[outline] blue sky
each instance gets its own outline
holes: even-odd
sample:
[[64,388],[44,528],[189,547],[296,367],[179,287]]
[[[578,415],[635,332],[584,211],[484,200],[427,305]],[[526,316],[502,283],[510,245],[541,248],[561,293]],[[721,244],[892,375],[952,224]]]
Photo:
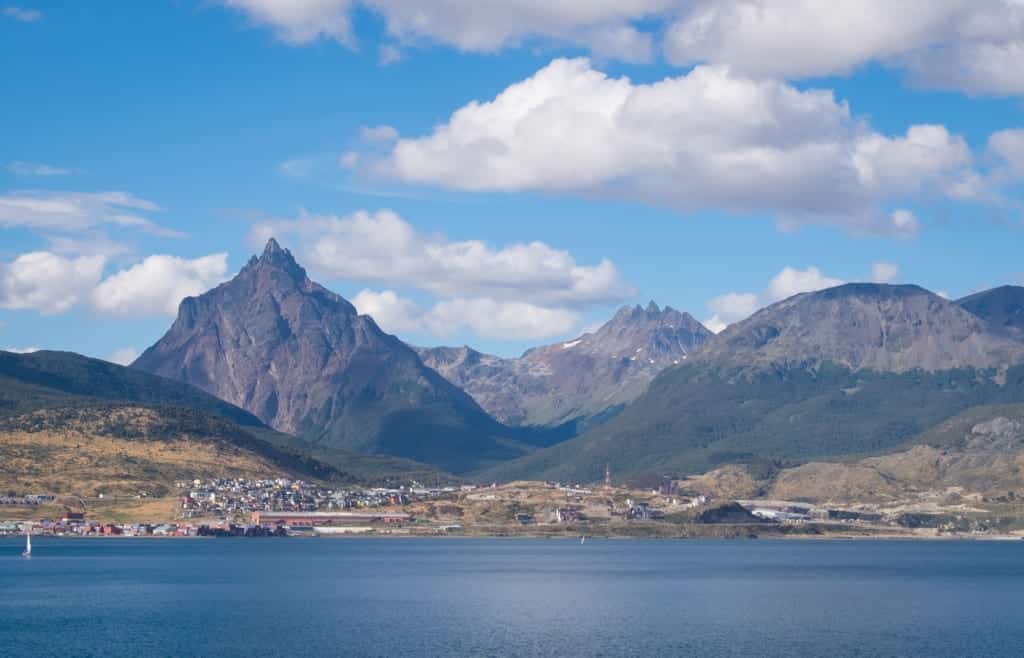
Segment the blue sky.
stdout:
[[[1013,0],[924,2],[910,19],[871,0],[820,14],[765,0],[625,0],[617,3],[567,2],[554,9],[534,0],[471,3],[370,0],[255,0],[80,3],[0,4],[0,348],[65,349],[122,361],[154,342],[170,324],[177,302],[232,276],[271,234],[294,251],[316,279],[350,299],[404,339],[421,344],[468,344],[503,355],[572,336],[608,317],[618,305],[655,299],[719,327],[785,295],[845,280],[913,282],[956,298],[987,286],[1023,282],[1021,190],[1024,160],[1024,8]],[[755,5],[766,24],[747,25],[743,8]],[[772,15],[799,30],[776,34]]]

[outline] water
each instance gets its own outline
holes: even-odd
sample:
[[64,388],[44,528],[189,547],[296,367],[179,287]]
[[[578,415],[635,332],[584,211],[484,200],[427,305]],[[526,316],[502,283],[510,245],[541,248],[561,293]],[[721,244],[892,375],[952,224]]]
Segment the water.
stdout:
[[431,539],[68,540],[36,538],[32,560],[19,558],[23,540],[0,540],[0,656],[237,656],[345,655],[364,656],[665,656],[672,655],[773,656],[1019,656],[1024,646],[1024,542],[917,542],[687,541],[567,540]]

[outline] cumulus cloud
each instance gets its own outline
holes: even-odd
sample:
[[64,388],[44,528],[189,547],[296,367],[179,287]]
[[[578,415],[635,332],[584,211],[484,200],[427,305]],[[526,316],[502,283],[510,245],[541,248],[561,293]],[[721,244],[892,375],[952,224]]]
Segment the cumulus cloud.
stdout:
[[224,280],[227,272],[227,253],[218,253],[191,260],[168,255],[154,255],[137,264],[105,278],[94,290],[92,296],[94,306],[102,312],[127,316],[174,315],[183,297],[198,295]]
[[13,347],[7,347],[3,348],[3,352],[4,351],[17,354],[27,354],[37,352],[42,350],[42,348],[31,346],[28,347],[21,348]]
[[562,308],[548,308],[525,302],[506,302],[483,298],[473,299],[456,298],[439,302],[431,310],[428,320],[433,333],[440,335],[449,335],[465,327],[482,336],[497,338],[536,339],[568,333],[577,326],[580,318],[576,312]]
[[352,34],[349,12],[354,3],[348,0],[220,0],[227,7],[244,11],[253,23],[272,28],[279,39],[292,45],[300,45],[307,44],[322,38],[335,40],[346,45],[354,46],[355,42]]
[[841,279],[826,276],[817,268],[813,266],[801,271],[791,267],[784,267],[770,282],[766,292],[766,298],[769,303],[782,300],[797,294],[819,290],[840,285],[844,283]]
[[104,256],[85,256],[77,258],[67,258],[50,252],[38,251],[20,255],[11,263],[0,263],[0,308],[12,310],[33,310],[46,314],[56,314],[65,312],[88,295],[101,277],[105,261]]
[[774,276],[763,293],[741,293],[733,292],[714,298],[707,303],[713,315],[702,323],[710,330],[718,333],[730,325],[748,317],[764,306],[801,293],[825,289],[844,284],[843,280],[825,275],[816,267],[812,266],[802,270],[786,266]]
[[644,61],[651,58],[654,48],[652,36],[637,27],[636,22],[671,9],[679,0],[562,0],[558,2],[539,0],[333,0],[221,0],[226,6],[244,11],[254,23],[272,27],[279,39],[294,45],[308,44],[321,38],[329,38],[354,48],[355,42],[351,30],[351,12],[357,8],[376,13],[384,20],[388,34],[401,43],[443,43],[462,51],[488,53],[534,41],[589,48],[598,55],[632,61]]
[[23,191],[0,195],[0,227],[23,227],[64,232],[75,232],[103,226],[114,226],[135,229],[163,237],[183,237],[182,233],[158,225],[144,215],[161,210],[159,206],[151,202],[120,191],[91,193],[52,191]]
[[22,23],[31,23],[41,21],[44,16],[39,10],[30,9],[14,6],[7,6],[0,9],[0,13],[9,18]]
[[981,94],[1012,95],[1024,93],[1024,76],[1020,76],[1020,63],[1024,57],[1024,4],[1017,0],[842,0],[827,2],[809,0],[698,0],[678,4],[685,9],[666,31],[665,52],[670,62],[682,66],[707,62],[726,65],[743,74],[791,79],[846,74],[874,60],[906,71],[915,84]]
[[717,297],[711,300],[708,305],[713,315],[702,323],[714,333],[718,333],[725,329],[728,325],[752,315],[760,307],[760,301],[758,295],[753,293],[737,293],[733,292]]
[[500,301],[484,298],[458,298],[439,301],[429,308],[424,308],[412,300],[400,296],[392,290],[377,291],[363,290],[352,301],[361,314],[370,315],[385,330],[393,333],[408,332],[424,332],[440,337],[447,337],[466,330],[487,338],[524,340],[545,338],[566,334],[578,326],[580,318],[577,312],[562,308],[548,308],[525,302]]
[[73,170],[40,163],[35,163],[20,161],[13,161],[8,164],[7,169],[12,173],[17,176],[25,177],[30,176],[63,176],[72,174]]
[[892,283],[898,280],[900,275],[900,269],[898,265],[887,262],[877,262],[872,265],[871,280],[876,283]]
[[125,347],[116,350],[109,356],[108,361],[124,366],[128,366],[138,358],[139,354],[135,348],[131,347]]
[[[382,18],[389,36],[398,44],[441,43],[466,52],[489,53],[516,46],[540,44],[581,47],[598,56],[638,62],[650,60],[658,48],[657,35],[665,33],[660,48],[670,62],[683,67],[703,63],[726,66],[745,76],[796,79],[847,74],[873,61],[904,71],[914,84],[978,94],[1017,95],[1024,93],[1020,64],[1024,55],[1024,4],[1019,0],[843,0],[828,2],[809,0],[521,0],[219,0],[222,4],[245,13],[253,23],[271,27],[279,39],[294,45],[308,44],[325,37],[355,48],[350,19],[356,9],[373,13]],[[389,44],[381,61],[392,61],[399,49]]]
[[422,330],[424,326],[423,317],[425,311],[414,301],[400,296],[392,290],[375,291],[364,289],[352,299],[352,303],[360,314],[371,316],[382,328],[391,333],[397,333]]
[[271,237],[295,239],[298,254],[315,270],[340,278],[416,288],[440,297],[484,297],[506,301],[530,300],[536,304],[578,306],[616,302],[628,297],[631,292],[612,263],[606,260],[594,265],[580,265],[570,253],[539,242],[514,244],[498,249],[478,240],[450,241],[442,236],[422,234],[394,212],[384,210],[376,213],[357,212],[347,216],[303,215],[293,220],[263,222],[252,227],[251,238],[254,244],[261,244]]
[[988,146],[991,153],[997,157],[1004,168],[1004,174],[1014,178],[1024,178],[1024,129],[1017,129],[1000,130],[989,137]]
[[738,76],[723,67],[698,66],[688,74],[650,84],[635,84],[626,78],[612,78],[593,68],[587,59],[557,59],[524,81],[511,85],[491,101],[468,103],[427,136],[399,139],[384,159],[378,158],[369,170],[407,182],[470,190],[531,190],[629,199],[689,211],[711,208],[742,214],[769,212],[785,227],[813,224],[838,225],[852,232],[905,236],[916,223],[886,207],[897,200],[928,194],[943,194],[970,170],[971,153],[963,139],[936,125],[911,126],[904,135],[886,136],[871,130],[828,90],[800,90],[783,82]]

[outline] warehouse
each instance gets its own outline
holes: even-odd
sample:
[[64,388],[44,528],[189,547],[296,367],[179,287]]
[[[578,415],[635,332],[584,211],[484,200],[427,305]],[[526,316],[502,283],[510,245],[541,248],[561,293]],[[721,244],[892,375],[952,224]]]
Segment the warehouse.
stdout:
[[408,514],[387,512],[371,513],[343,512],[277,512],[255,511],[252,515],[252,524],[266,526],[311,527],[334,527],[353,526],[394,525],[408,522],[411,518]]

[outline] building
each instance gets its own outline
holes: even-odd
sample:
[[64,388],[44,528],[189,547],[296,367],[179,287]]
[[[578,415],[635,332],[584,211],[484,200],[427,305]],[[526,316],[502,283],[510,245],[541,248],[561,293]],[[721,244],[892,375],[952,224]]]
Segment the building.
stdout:
[[402,524],[411,520],[410,515],[404,513],[382,512],[363,513],[351,512],[279,512],[256,511],[252,513],[252,524],[263,526],[320,527],[368,526]]

